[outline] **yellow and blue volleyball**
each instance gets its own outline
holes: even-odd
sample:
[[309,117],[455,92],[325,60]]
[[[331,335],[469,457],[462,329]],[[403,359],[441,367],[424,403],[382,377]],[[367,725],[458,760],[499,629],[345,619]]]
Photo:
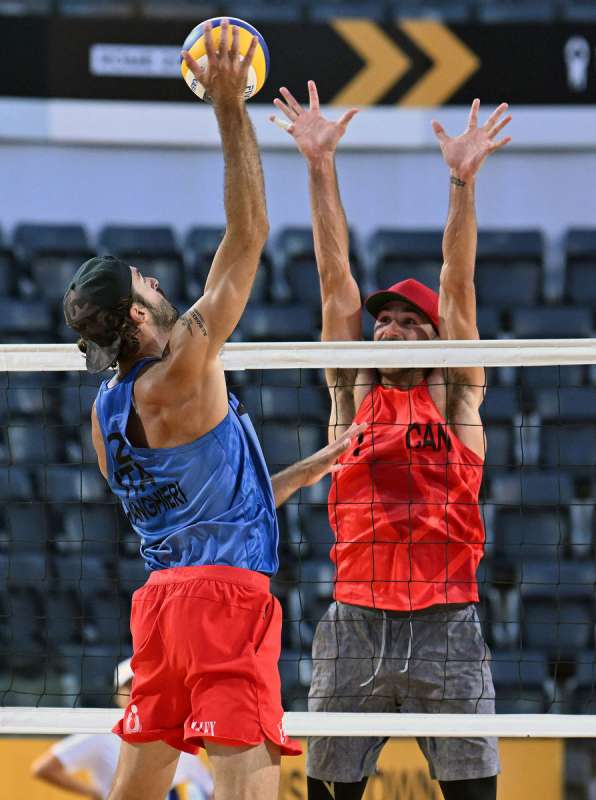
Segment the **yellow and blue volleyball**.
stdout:
[[[250,24],[240,19],[231,17],[227,18],[217,17],[203,22],[196,26],[189,34],[184,42],[182,49],[188,52],[199,65],[202,72],[207,69],[207,58],[205,44],[205,24],[210,21],[212,28],[212,37],[215,49],[218,49],[221,37],[221,24],[223,19],[229,19],[230,26],[236,26],[239,31],[239,51],[242,57],[247,53],[253,37],[257,36],[258,42],[251,66],[248,71],[245,93],[245,99],[249,99],[259,92],[266,80],[269,69],[269,52],[265,41],[260,33]],[[181,70],[183,78],[193,93],[202,99],[207,100],[205,88],[188,67],[181,57]],[[231,29],[228,40],[231,45]]]

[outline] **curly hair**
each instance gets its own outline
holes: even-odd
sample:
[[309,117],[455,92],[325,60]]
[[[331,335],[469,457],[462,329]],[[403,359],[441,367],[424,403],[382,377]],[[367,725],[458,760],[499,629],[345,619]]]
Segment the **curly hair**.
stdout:
[[117,357],[110,366],[115,369],[119,360],[131,358],[137,354],[140,348],[138,329],[129,314],[130,309],[133,302],[142,305],[146,305],[142,298],[133,291],[130,296],[122,301],[113,309],[106,310],[102,309],[95,314],[81,321],[79,325],[71,327],[81,336],[76,345],[84,355],[87,351],[87,339],[103,347],[111,344],[119,336],[121,340],[121,345]]

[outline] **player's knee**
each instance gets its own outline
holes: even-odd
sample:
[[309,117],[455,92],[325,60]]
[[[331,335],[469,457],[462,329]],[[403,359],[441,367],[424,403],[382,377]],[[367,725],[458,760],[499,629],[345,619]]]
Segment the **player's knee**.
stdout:
[[365,790],[368,779],[368,777],[363,778],[360,782],[349,783],[335,782],[328,782],[309,777],[307,778],[308,793],[308,800],[361,800]]

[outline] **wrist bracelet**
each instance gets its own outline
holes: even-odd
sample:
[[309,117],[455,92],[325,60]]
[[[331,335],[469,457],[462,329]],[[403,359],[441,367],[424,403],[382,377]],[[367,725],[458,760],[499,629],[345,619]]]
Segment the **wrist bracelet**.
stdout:
[[462,187],[466,186],[466,182],[462,180],[456,176],[451,176],[450,179],[450,183],[458,187]]

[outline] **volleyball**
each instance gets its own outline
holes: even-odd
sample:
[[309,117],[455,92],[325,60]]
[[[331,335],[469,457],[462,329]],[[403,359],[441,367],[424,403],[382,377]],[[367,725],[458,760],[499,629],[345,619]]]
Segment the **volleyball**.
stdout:
[[[192,30],[185,40],[182,49],[188,52],[199,65],[202,71],[206,70],[208,61],[205,44],[205,25],[210,21],[212,28],[212,36],[215,49],[219,47],[221,35],[221,24],[223,19],[229,19],[230,26],[236,26],[239,31],[239,49],[242,57],[247,53],[253,37],[257,36],[258,42],[251,66],[248,71],[245,92],[246,101],[258,93],[265,83],[269,69],[269,52],[265,41],[261,34],[250,24],[240,19],[231,17],[227,18],[217,17],[200,23]],[[181,73],[186,83],[194,94],[203,100],[207,100],[205,86],[195,77],[181,56]]]

